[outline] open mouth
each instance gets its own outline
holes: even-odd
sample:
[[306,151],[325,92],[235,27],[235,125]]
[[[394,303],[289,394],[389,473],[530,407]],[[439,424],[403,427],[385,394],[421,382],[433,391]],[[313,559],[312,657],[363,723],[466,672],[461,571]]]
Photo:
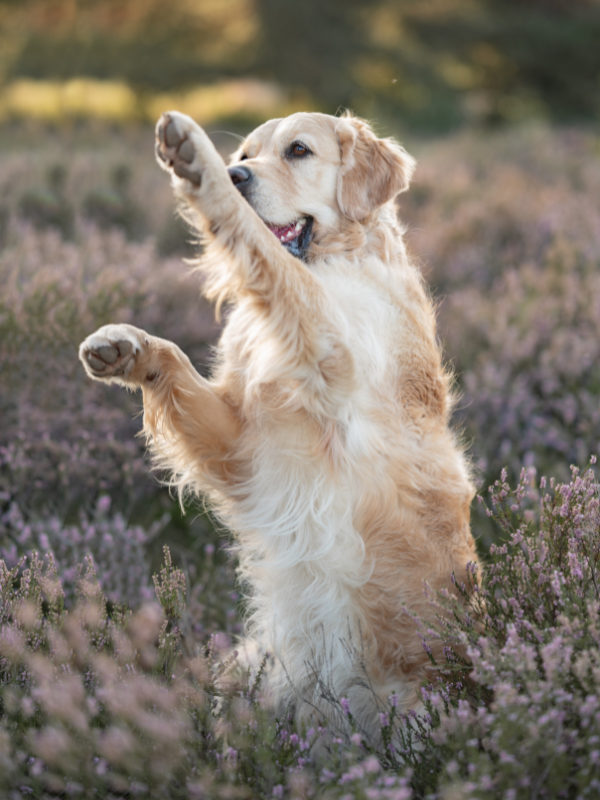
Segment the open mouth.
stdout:
[[293,255],[299,258],[304,258],[310,244],[313,224],[313,217],[306,216],[300,218],[294,222],[284,226],[277,226],[266,223],[269,229],[280,241],[283,246]]

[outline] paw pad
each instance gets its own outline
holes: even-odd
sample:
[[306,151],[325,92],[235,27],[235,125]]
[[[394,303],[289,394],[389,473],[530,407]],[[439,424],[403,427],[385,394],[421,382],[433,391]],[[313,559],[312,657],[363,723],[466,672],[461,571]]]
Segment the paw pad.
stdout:
[[105,335],[101,336],[97,333],[84,342],[80,350],[80,356],[87,370],[95,378],[110,378],[127,375],[133,365],[135,357],[133,341],[125,339],[113,339]]
[[179,177],[186,179],[195,185],[200,187],[201,175],[199,171],[189,166],[193,163],[195,156],[195,149],[193,144],[186,133],[180,129],[175,120],[168,114],[163,114],[156,127],[156,156]]
[[97,351],[96,351],[99,357],[95,360],[100,360],[109,364],[114,364],[119,356],[119,352],[116,346],[108,345],[98,346]]

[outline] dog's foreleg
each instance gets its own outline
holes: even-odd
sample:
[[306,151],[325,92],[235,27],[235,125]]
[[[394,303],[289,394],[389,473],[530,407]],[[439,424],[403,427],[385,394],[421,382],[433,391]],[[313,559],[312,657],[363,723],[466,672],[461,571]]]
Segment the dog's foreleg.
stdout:
[[198,374],[185,354],[173,343],[150,335],[130,325],[105,325],[86,339],[80,347],[79,355],[88,375],[94,379],[110,383],[118,383],[132,389],[142,388],[144,401],[144,432],[152,444],[159,465],[174,472],[175,482],[206,490],[225,481],[232,467],[231,458],[241,425],[234,411],[215,386]]
[[234,186],[223,162],[207,135],[191,118],[177,112],[170,112],[162,117],[157,126],[157,154],[159,163],[171,173],[176,194],[195,209],[203,219],[209,246],[204,269],[208,276],[205,290],[208,296],[220,300],[230,297],[252,303],[256,312],[263,315],[270,330],[281,346],[278,360],[279,376],[300,380],[315,398],[319,397],[335,407],[341,398],[349,394],[354,384],[354,363],[345,341],[344,323],[326,296],[320,281],[303,262],[288,253]]

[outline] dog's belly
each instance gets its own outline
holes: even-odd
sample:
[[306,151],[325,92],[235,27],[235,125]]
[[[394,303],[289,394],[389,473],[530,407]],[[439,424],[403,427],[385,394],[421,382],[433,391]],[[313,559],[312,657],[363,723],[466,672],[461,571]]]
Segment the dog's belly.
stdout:
[[[309,439],[302,431],[276,431],[262,433],[255,447],[251,477],[243,484],[243,498],[236,503],[233,526],[242,544],[242,558],[248,557],[270,573],[271,593],[273,585],[273,574],[287,575],[282,587],[287,594],[300,592],[307,608],[312,606],[309,595],[314,596],[316,586],[321,578],[331,584],[338,583],[349,590],[363,583],[364,546],[360,534],[355,530],[353,522],[353,489],[351,477],[346,471],[332,469],[327,457],[317,452],[318,446],[311,447]],[[311,624],[308,618],[303,625]]]

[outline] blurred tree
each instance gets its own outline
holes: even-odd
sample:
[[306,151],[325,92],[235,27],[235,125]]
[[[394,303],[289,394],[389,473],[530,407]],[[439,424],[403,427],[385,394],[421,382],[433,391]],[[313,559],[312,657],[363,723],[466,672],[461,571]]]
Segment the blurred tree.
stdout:
[[372,48],[361,30],[360,15],[368,3],[363,0],[305,0],[300,8],[282,0],[257,0],[257,11],[260,22],[261,45],[255,54],[254,66],[264,77],[281,81],[290,87],[307,89],[311,94],[329,107],[349,105],[356,88],[354,66],[357,57]]
[[0,0],[0,79],[11,80],[19,77],[65,79],[77,76],[125,80],[140,92],[170,90],[230,77],[251,76],[275,81],[329,112],[348,105],[367,116],[399,116],[416,125],[438,129],[451,127],[471,118],[495,122],[537,115],[556,120],[595,118],[600,111],[600,2],[596,0],[306,0],[302,5],[286,0],[151,0]]
[[248,47],[256,39],[256,24],[252,0],[171,0],[170,4],[159,0],[1,0],[0,5],[0,33],[2,43],[18,38],[20,45],[4,71],[5,79],[19,77],[65,79],[83,75],[103,79],[124,79],[139,89],[168,89],[210,80],[227,75],[237,75],[247,67]]
[[64,238],[71,238],[73,234],[74,211],[65,193],[67,173],[65,166],[61,164],[55,164],[47,171],[47,187],[39,186],[24,193],[20,199],[18,205],[18,214],[39,229],[50,228],[57,228],[62,234]]
[[[403,5],[405,23],[425,51],[437,55],[440,77],[466,99],[465,105],[468,111],[469,97],[479,105],[479,113],[491,121],[516,119],[532,114],[540,114],[554,120],[594,118],[600,110],[600,3],[596,0],[484,0],[476,3],[427,0],[423,4],[413,0],[404,0]],[[431,13],[432,7],[438,5],[437,13]],[[468,9],[468,13],[462,13],[461,5]]]

